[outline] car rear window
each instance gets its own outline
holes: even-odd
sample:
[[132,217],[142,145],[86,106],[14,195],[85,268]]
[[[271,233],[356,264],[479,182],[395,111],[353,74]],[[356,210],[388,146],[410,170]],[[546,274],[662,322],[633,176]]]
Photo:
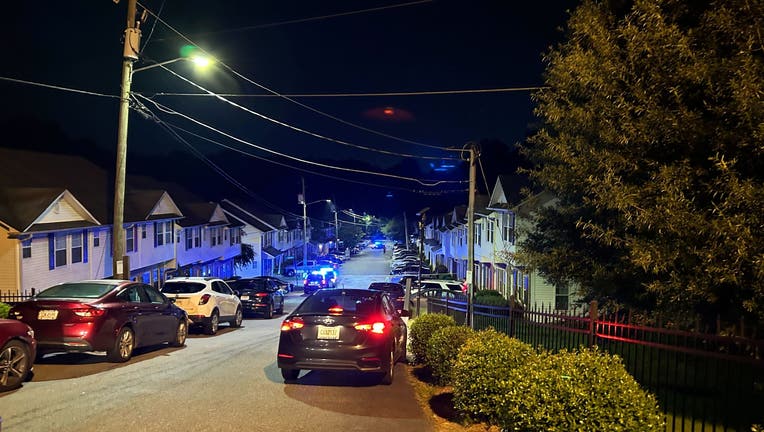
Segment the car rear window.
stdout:
[[166,282],[163,287],[161,291],[164,293],[177,294],[186,294],[195,293],[200,291],[204,289],[205,284],[196,282],[187,282]]
[[311,280],[323,280],[324,278],[324,276],[320,274],[310,274],[312,275],[308,275],[306,279]]
[[228,283],[231,288],[235,290],[266,290],[267,286],[266,281],[261,279],[253,279],[249,280],[244,279],[229,282]]
[[36,295],[36,298],[99,298],[114,289],[119,284],[87,283],[65,283],[47,288]]
[[294,313],[303,315],[310,314],[343,314],[370,315],[376,313],[379,309],[379,296],[372,293],[358,291],[331,290],[327,291],[319,291],[308,298],[296,309]]

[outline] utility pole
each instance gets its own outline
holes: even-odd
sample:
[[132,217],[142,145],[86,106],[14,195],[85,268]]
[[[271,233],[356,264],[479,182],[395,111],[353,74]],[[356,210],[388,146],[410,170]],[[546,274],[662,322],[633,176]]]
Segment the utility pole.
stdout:
[[409,240],[408,229],[406,212],[404,210],[403,216],[405,237],[404,238],[404,245],[405,249],[408,249],[409,244]]
[[474,274],[474,215],[475,197],[476,175],[476,168],[477,148],[474,143],[468,143],[467,148],[469,152],[469,191],[467,215],[467,221],[468,231],[467,235],[468,251],[468,257],[466,275],[466,281],[468,285],[467,313],[466,318],[468,327],[474,328],[473,316]]
[[307,206],[304,177],[301,177],[302,185],[302,194],[301,196],[303,208],[303,218],[304,234],[303,257],[303,269],[307,269],[308,240],[307,223]]
[[124,38],[122,78],[120,95],[116,167],[115,175],[112,246],[113,264],[113,278],[118,279],[129,279],[130,274],[129,261],[125,254],[124,206],[126,163],[130,91],[133,69],[133,64],[138,58],[141,34],[135,18],[137,11],[137,0],[128,0],[127,23]]
[[335,227],[335,250],[339,250],[339,241],[340,243],[339,234],[338,213],[338,209],[336,203],[334,202],[333,201],[332,205],[334,209]]

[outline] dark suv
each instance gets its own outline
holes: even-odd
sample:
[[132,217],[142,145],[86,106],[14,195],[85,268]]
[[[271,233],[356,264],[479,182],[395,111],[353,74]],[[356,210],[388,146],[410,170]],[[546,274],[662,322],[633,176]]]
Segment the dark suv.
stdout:
[[405,287],[399,283],[387,282],[373,282],[369,285],[368,289],[373,290],[377,290],[384,291],[388,293],[391,300],[399,313],[404,309]]
[[227,281],[229,285],[236,293],[240,298],[243,310],[245,314],[261,314],[264,318],[271,319],[275,312],[283,315],[284,307],[284,296],[280,286],[275,281],[264,278],[254,277],[256,278],[244,278]]

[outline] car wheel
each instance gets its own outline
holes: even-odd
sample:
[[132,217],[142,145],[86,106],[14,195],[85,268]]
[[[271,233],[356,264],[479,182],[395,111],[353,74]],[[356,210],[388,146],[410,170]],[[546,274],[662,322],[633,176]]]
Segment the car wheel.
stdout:
[[283,369],[280,369],[282,376],[285,382],[291,382],[296,381],[299,375],[300,371],[299,369],[287,369],[281,368]]
[[178,323],[175,338],[172,342],[170,346],[176,347],[180,347],[184,346],[187,337],[188,331],[188,326],[184,317]]
[[112,348],[106,353],[110,362],[125,362],[131,358],[135,343],[134,334],[131,328],[127,327],[123,327],[119,332]]
[[237,308],[234,318],[230,325],[235,328],[241,327],[243,318],[243,313],[241,309],[242,308]]
[[212,335],[216,334],[218,330],[219,326],[219,315],[217,310],[214,310],[209,320],[206,324],[204,330],[205,334]]
[[381,380],[381,384],[388,385],[392,384],[394,378],[395,358],[395,350],[393,346],[389,351],[388,361],[386,365],[387,369],[384,373]]
[[14,389],[20,387],[23,382],[26,378],[32,366],[32,359],[28,347],[22,342],[15,340],[11,340],[3,346],[0,352],[0,391],[5,391]]
[[269,303],[266,310],[264,314],[264,318],[268,319],[272,319],[273,317],[274,310],[273,305],[272,303]]
[[402,351],[401,356],[399,359],[400,362],[406,363],[408,362],[407,353],[407,345],[405,341],[404,342],[402,347]]

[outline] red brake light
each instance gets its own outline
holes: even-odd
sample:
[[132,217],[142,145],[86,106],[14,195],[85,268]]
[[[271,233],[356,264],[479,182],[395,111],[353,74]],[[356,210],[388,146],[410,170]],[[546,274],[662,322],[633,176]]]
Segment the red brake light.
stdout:
[[200,299],[198,304],[200,305],[204,305],[208,302],[211,297],[211,295],[209,294],[204,294]]
[[255,296],[258,297],[265,297],[269,294],[265,293],[256,293]]
[[334,314],[340,314],[342,313],[344,309],[342,307],[338,306],[333,306],[328,309],[329,313]]
[[86,318],[90,318],[99,317],[104,315],[106,311],[104,309],[89,307],[87,308],[82,308],[72,309],[72,311],[76,316]]
[[372,323],[360,323],[355,325],[355,329],[359,331],[368,331],[372,333],[379,334],[383,334],[387,326],[384,322],[377,321]]
[[288,319],[283,321],[281,327],[281,331],[287,331],[296,330],[300,329],[304,327],[304,322],[301,318],[297,317],[296,318]]

